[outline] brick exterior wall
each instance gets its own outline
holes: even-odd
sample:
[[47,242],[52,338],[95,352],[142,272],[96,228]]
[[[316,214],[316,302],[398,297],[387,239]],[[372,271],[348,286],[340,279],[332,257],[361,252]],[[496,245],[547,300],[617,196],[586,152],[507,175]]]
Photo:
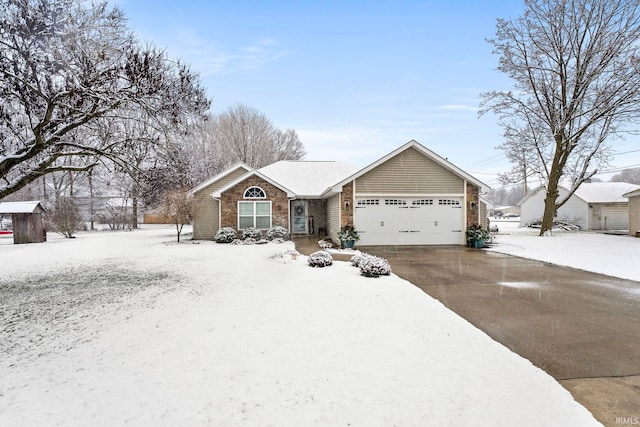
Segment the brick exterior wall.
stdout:
[[[467,227],[480,224],[479,217],[480,210],[479,189],[475,186],[467,182],[466,187],[466,194],[467,204],[466,208],[467,212]],[[471,208],[472,204],[475,204],[475,209]]]
[[[353,212],[355,208],[353,194],[353,181],[342,187],[341,200],[340,206],[341,214],[341,227],[348,225],[353,225],[354,217]],[[345,204],[347,201],[349,204],[349,210],[345,210]]]
[[[257,176],[253,175],[221,194],[221,226],[224,227],[238,228],[238,201],[272,201],[272,226],[281,226],[289,230],[289,200],[286,193],[270,183]],[[266,199],[246,199],[243,197],[246,190],[253,186],[257,186],[263,189],[266,194]]]

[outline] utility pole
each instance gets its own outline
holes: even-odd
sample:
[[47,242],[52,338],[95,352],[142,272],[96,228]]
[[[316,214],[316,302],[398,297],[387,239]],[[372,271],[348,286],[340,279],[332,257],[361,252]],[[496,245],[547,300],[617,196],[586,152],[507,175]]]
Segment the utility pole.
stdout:
[[522,167],[523,179],[524,191],[524,195],[528,195],[527,171],[527,164],[526,159],[525,150],[523,147],[522,152]]

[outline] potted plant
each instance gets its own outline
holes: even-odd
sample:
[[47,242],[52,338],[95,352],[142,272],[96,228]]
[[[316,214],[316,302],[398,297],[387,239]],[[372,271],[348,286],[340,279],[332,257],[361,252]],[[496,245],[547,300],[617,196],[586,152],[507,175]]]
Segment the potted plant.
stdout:
[[485,242],[490,236],[488,230],[482,228],[482,226],[474,224],[467,228],[466,234],[468,246],[476,248],[482,248]]
[[340,241],[343,248],[353,248],[355,242],[360,239],[359,234],[355,228],[351,225],[347,225],[342,227],[338,234],[338,238]]

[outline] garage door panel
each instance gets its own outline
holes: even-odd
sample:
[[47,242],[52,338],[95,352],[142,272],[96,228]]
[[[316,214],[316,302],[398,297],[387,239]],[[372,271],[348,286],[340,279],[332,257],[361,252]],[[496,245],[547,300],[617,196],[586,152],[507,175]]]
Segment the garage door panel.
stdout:
[[461,207],[461,198],[388,198],[372,198],[356,200],[356,226],[361,235],[360,245],[425,244],[463,244],[462,231],[463,213]]

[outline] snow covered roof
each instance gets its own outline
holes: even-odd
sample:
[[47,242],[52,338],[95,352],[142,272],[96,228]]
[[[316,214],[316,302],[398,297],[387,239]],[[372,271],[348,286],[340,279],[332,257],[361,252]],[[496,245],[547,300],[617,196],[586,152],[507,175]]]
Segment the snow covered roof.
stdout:
[[627,198],[636,197],[640,196],[640,189],[633,191],[623,194],[623,197]]
[[41,206],[39,201],[22,201],[18,202],[0,202],[0,214],[25,213],[34,213],[39,207],[42,213],[46,210]]
[[328,188],[350,175],[356,172],[359,168],[346,163],[334,161],[285,161],[277,162],[259,169],[259,172],[284,186],[289,189],[299,197],[310,196],[321,196]]
[[[581,184],[573,195],[588,203],[624,203],[628,202],[627,198],[629,193],[640,189],[640,185],[622,182],[586,182]],[[522,205],[528,199],[539,191],[544,190],[544,186],[540,186],[529,193],[520,201],[519,205]],[[566,191],[569,191],[565,186],[559,186]]]
[[485,204],[486,208],[489,209],[495,209],[495,207],[493,203],[487,199],[483,197],[479,197],[480,201]]
[[624,194],[640,189],[639,185],[622,182],[592,182],[590,183],[584,183],[576,190],[575,195],[588,203],[622,203],[627,202]]

